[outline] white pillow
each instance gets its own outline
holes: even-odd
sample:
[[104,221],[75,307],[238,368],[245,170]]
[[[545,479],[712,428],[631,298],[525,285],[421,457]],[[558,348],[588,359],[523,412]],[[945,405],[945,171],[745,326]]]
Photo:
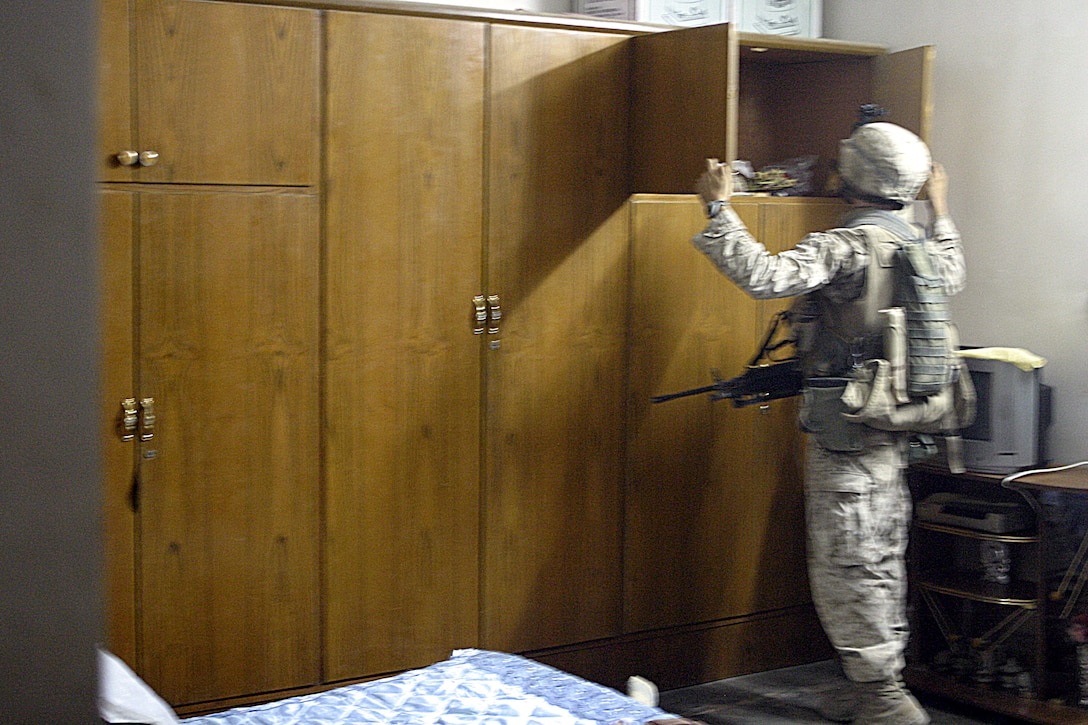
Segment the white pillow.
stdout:
[[100,716],[108,723],[138,723],[142,725],[180,725],[178,717],[167,703],[120,659],[103,648],[98,648],[99,692],[98,700]]

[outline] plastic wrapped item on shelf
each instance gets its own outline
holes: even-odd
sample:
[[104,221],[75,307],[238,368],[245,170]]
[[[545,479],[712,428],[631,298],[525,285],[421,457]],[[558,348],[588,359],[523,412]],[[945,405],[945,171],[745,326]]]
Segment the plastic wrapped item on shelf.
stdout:
[[749,184],[753,192],[765,192],[778,196],[808,196],[814,194],[814,172],[818,159],[817,155],[804,155],[762,167],[754,175]]

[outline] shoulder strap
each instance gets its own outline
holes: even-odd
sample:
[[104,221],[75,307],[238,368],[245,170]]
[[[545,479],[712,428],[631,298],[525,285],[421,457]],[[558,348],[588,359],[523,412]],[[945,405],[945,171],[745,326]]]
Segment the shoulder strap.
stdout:
[[865,274],[865,283],[861,296],[855,300],[850,314],[853,320],[852,329],[865,330],[870,334],[879,327],[883,327],[880,310],[896,304],[896,294],[899,256],[915,232],[906,221],[891,213],[873,209],[860,212],[847,219],[846,227],[871,227],[862,233],[871,259]]
[[912,225],[900,216],[892,212],[879,209],[864,209],[853,215],[846,221],[846,226],[853,227],[868,225],[878,226],[890,232],[904,241],[922,241],[923,238],[918,229]]
[[818,292],[808,296],[820,310],[821,328],[825,335],[837,341],[834,351],[824,351],[836,360],[836,368],[841,365],[856,365],[857,361],[884,356],[884,319],[879,310],[895,304],[896,277],[899,265],[889,258],[883,263],[879,263],[878,244],[895,245],[895,261],[903,252],[904,248],[912,245],[924,250],[923,237],[917,228],[898,215],[881,209],[863,209],[844,219],[843,227],[849,228],[867,226],[876,228],[863,232],[871,259],[861,296],[846,305],[829,304],[826,298]]

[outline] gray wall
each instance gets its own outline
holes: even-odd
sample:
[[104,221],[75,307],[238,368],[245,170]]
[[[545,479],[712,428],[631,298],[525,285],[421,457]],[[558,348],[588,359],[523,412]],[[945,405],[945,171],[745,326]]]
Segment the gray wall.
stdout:
[[100,476],[97,464],[96,337],[93,185],[94,118],[92,93],[94,1],[70,0],[54,3],[5,3],[0,10],[0,100],[0,417],[0,723],[96,723],[94,647],[100,633]]
[[952,301],[964,344],[1024,347],[1048,359],[1043,379],[1055,387],[1057,417],[1051,431],[1051,455],[1056,463],[1088,459],[1088,197],[1088,95],[1083,88],[1088,74],[1088,4],[1080,0],[1051,0],[1043,4],[1009,0],[824,0],[824,37],[880,43],[897,50],[925,44],[936,45],[934,122],[931,141],[935,157],[946,165],[950,179],[950,209],[964,237],[968,264],[968,287]]

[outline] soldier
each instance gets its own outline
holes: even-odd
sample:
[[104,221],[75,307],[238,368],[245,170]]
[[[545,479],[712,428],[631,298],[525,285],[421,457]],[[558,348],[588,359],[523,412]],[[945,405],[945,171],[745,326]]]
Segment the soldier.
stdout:
[[845,197],[853,208],[841,227],[807,235],[792,248],[774,256],[752,237],[729,203],[733,178],[729,167],[711,158],[696,186],[710,216],[706,228],[691,240],[724,274],[756,299],[800,296],[793,314],[806,380],[801,409],[801,427],[810,433],[805,465],[805,490],[808,566],[812,597],[823,627],[837,654],[850,685],[834,718],[862,725],[925,725],[930,717],[901,682],[907,635],[905,554],[912,502],[905,479],[909,435],[878,430],[843,418],[839,382],[864,359],[882,356],[882,328],[875,310],[890,303],[889,291],[874,290],[882,268],[889,268],[888,249],[896,248],[889,229],[872,225],[851,226],[850,218],[882,209],[902,218],[927,180],[933,221],[924,241],[947,295],[962,290],[966,274],[960,237],[946,209],[947,178],[921,139],[900,126],[881,121],[858,126],[840,145],[839,169]]

